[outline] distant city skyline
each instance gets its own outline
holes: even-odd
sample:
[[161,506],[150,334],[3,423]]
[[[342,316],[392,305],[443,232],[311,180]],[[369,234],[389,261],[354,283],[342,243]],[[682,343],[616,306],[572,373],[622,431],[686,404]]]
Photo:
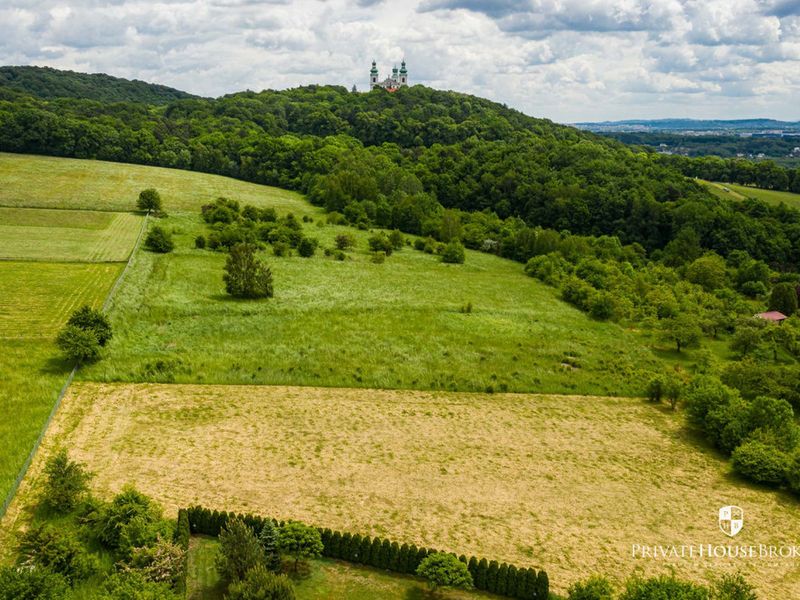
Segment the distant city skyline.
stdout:
[[749,118],[800,119],[800,0],[410,0],[402,3],[385,0],[106,0],[5,0],[0,8],[0,64],[30,64],[141,79],[212,97],[246,89],[283,88],[315,83],[369,89],[371,64],[374,59],[383,75],[405,58],[411,71],[410,83],[474,94],[507,104],[528,114],[564,122],[670,118],[725,119]]

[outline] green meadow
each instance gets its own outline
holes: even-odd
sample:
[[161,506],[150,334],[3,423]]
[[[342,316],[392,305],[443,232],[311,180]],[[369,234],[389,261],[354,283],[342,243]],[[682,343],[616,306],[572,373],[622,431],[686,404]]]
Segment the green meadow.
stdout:
[[30,450],[72,366],[59,358],[52,339],[74,309],[84,304],[100,307],[121,270],[121,264],[96,264],[21,262],[0,262],[0,342],[4,350],[0,358],[0,425],[0,503],[5,496]]
[[791,207],[796,208],[800,208],[800,194],[796,194],[789,192],[763,189],[727,183],[703,182],[709,189],[713,193],[718,197],[724,199],[743,200],[747,198],[755,198],[771,204],[778,204],[782,202]]

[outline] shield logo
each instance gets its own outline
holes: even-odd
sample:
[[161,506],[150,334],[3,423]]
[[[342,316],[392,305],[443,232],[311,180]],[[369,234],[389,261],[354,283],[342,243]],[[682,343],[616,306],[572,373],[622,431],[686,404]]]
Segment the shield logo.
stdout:
[[719,509],[719,525],[722,532],[729,537],[734,537],[742,530],[744,523],[744,513],[742,508],[735,506],[726,506]]

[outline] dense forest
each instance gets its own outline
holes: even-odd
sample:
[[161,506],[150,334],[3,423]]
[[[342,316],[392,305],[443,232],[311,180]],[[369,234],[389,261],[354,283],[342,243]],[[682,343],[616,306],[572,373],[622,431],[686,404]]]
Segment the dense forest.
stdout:
[[175,100],[195,97],[188,93],[162,85],[148,83],[136,80],[132,81],[103,74],[88,74],[58,70],[47,67],[23,66],[0,67],[0,88],[6,88],[29,94],[43,99],[70,98],[88,99],[105,102],[118,102],[122,101],[141,102],[151,104],[165,104]]

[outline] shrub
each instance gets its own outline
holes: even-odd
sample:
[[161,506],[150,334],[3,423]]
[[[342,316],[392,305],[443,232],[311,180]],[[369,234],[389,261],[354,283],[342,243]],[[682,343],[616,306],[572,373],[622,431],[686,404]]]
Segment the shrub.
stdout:
[[259,565],[263,565],[265,559],[264,550],[252,529],[240,519],[234,518],[229,520],[219,535],[220,550],[217,559],[217,569],[223,579],[234,582],[242,579],[249,570]]
[[414,250],[415,249],[419,251],[425,251],[426,244],[426,240],[422,238],[416,238],[413,243]]
[[112,550],[122,550],[124,554],[133,547],[145,545],[146,541],[153,541],[162,533],[161,510],[151,499],[130,486],[126,486],[107,506],[98,507],[98,512],[95,524],[99,541]]
[[343,251],[347,250],[355,246],[355,239],[353,235],[345,233],[337,235],[335,239],[335,244],[337,249]]
[[106,579],[102,586],[101,600],[179,600],[178,596],[167,583],[152,582],[147,580],[143,573],[134,570],[115,573]]
[[262,565],[256,565],[247,572],[241,581],[235,582],[229,586],[226,600],[295,600],[295,595],[293,585],[285,575],[278,575],[268,570]]
[[156,582],[167,582],[173,584],[177,582],[182,575],[186,562],[186,550],[176,543],[160,537],[153,545],[131,548],[131,557],[127,565],[142,572],[148,580]]
[[137,201],[137,209],[144,211],[160,212],[162,208],[162,200],[158,191],[153,188],[147,188],[149,189],[142,190],[139,195]]
[[385,262],[387,255],[385,252],[381,251],[379,252],[373,252],[371,258],[371,262],[375,264],[382,264]]
[[56,512],[63,513],[70,511],[76,506],[82,495],[86,492],[91,475],[82,464],[70,460],[66,451],[61,449],[47,461],[44,472],[46,477],[42,494],[42,499],[45,505]]
[[73,312],[66,325],[73,325],[87,331],[92,331],[95,335],[99,344],[104,347],[112,337],[112,329],[109,321],[105,315],[100,311],[85,305]]
[[204,249],[206,246],[206,238],[202,235],[198,235],[195,239],[195,247],[198,249]]
[[708,600],[708,590],[704,587],[688,582],[680,581],[672,575],[643,579],[636,577],[628,581],[625,590],[618,600]]
[[712,584],[710,592],[710,600],[757,600],[757,596],[753,588],[740,573],[734,574],[724,574]]
[[368,245],[370,250],[374,253],[383,252],[386,256],[390,256],[394,250],[391,242],[387,236],[384,233],[380,232],[368,238]]
[[100,353],[100,345],[95,333],[91,331],[82,329],[73,325],[66,325],[59,333],[56,339],[57,346],[68,359],[80,363],[90,363],[99,359]]
[[394,250],[398,250],[402,249],[405,244],[405,239],[403,235],[399,230],[395,229],[389,234],[388,238]]
[[656,403],[660,403],[664,394],[666,382],[663,376],[655,376],[649,382],[647,390],[647,397],[650,402]]
[[161,227],[159,226],[155,226],[150,229],[145,240],[145,247],[154,252],[159,253],[170,253],[174,248],[174,243],[171,234]]
[[452,241],[446,245],[441,255],[441,259],[443,263],[454,264],[463,264],[465,260],[465,251],[463,245],[457,241]]
[[20,568],[0,567],[0,600],[63,600],[67,593],[67,582],[62,576],[42,568]]
[[568,600],[614,600],[614,590],[610,583],[605,577],[595,575],[582,582],[575,583],[568,589]]
[[318,530],[314,528],[298,522],[288,522],[281,528],[278,540],[278,547],[281,552],[294,558],[294,569],[297,570],[298,564],[301,560],[313,558],[320,556],[323,550],[323,546],[320,534]]
[[304,237],[300,242],[297,247],[298,253],[301,257],[312,257],[315,253],[318,246],[318,242],[316,239]]
[[589,302],[589,314],[594,318],[598,320],[607,320],[613,318],[616,306],[613,295],[608,292],[602,291],[594,295]]
[[738,473],[746,478],[759,483],[774,485],[780,485],[786,482],[790,464],[788,456],[777,448],[757,440],[751,440],[736,448],[731,455],[733,469]]
[[792,283],[783,282],[776,285],[771,292],[769,300],[769,310],[778,311],[788,316],[794,315],[798,310],[798,298],[796,285]]
[[22,535],[18,548],[20,561],[25,565],[48,569],[55,573],[62,575],[68,582],[73,583],[85,579],[92,575],[99,567],[95,558],[87,553],[80,542],[61,528],[57,528],[52,525],[46,524],[33,527]]
[[231,250],[226,262],[224,278],[227,293],[235,297],[252,299],[261,298],[268,298],[273,296],[273,282],[271,269],[255,256],[255,247],[250,244],[237,244]]
[[281,241],[277,241],[272,244],[273,255],[277,257],[285,257],[290,255],[290,247],[288,243]]
[[426,579],[432,589],[443,588],[461,588],[468,589],[473,587],[473,579],[466,565],[453,555],[444,553],[432,553],[422,560],[416,571],[417,575]]

